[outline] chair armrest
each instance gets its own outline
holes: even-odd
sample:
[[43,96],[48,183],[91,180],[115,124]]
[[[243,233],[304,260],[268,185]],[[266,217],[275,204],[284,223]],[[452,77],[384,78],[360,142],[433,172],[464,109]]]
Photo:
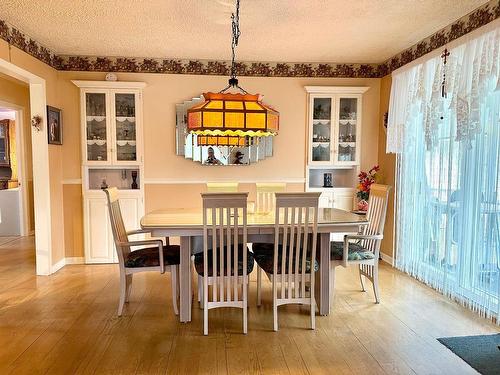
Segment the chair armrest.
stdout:
[[165,271],[164,265],[163,246],[163,242],[164,241],[156,239],[158,240],[144,240],[134,241],[120,242],[116,242],[116,245],[121,246],[134,246],[149,245],[153,245],[158,246],[159,250],[160,269],[160,273],[163,274]]
[[138,234],[151,233],[151,230],[143,229],[136,229],[138,230],[127,231],[127,236]]

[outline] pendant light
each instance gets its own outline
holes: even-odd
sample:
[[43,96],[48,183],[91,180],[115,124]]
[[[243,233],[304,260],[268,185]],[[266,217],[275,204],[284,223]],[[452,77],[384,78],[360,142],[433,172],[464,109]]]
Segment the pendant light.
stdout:
[[[228,86],[217,93],[210,92],[202,94],[205,100],[187,110],[188,122],[188,130],[197,136],[198,145],[226,146],[248,146],[258,143],[260,137],[269,136],[274,136],[278,133],[279,125],[279,113],[271,107],[262,102],[262,97],[258,94],[250,94],[240,87],[236,74],[235,51],[240,36],[239,21],[239,0],[236,0],[236,13],[232,13],[232,39],[231,48],[232,52],[231,73]],[[238,92],[227,92],[235,88]]]

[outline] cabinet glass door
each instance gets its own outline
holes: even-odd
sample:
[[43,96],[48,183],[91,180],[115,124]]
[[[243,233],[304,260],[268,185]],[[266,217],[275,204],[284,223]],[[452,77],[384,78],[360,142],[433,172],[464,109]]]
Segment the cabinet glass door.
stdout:
[[136,94],[132,93],[115,93],[114,97],[116,142],[116,161],[137,161],[136,128]]
[[313,98],[312,129],[312,138],[311,143],[312,149],[311,162],[327,162],[331,161],[331,129],[332,107],[332,98],[326,98],[319,97]]
[[87,161],[108,161],[108,145],[107,122],[106,93],[86,93],[86,127],[87,157]]
[[337,141],[338,146],[336,156],[336,162],[342,164],[355,164],[357,155],[357,134],[358,106],[358,98],[339,98],[339,111]]

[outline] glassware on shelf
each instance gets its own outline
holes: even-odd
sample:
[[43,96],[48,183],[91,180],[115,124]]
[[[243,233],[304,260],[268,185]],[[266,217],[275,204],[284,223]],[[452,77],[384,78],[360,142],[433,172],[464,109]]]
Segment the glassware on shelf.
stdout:
[[316,120],[325,120],[329,121],[331,118],[331,110],[332,106],[331,99],[329,98],[314,98],[313,101],[313,119]]
[[116,157],[118,161],[136,161],[136,130],[135,107],[135,94],[125,93],[115,94],[116,133],[117,153]]

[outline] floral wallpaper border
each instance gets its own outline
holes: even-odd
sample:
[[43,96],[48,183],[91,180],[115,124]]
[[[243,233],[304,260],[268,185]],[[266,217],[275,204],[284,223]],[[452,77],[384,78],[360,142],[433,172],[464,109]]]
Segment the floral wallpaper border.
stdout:
[[[350,78],[379,78],[384,76],[404,65],[500,17],[500,0],[492,0],[475,10],[409,48],[394,56],[384,63],[373,64],[294,63],[246,62],[237,62],[237,74],[241,76],[286,77],[327,77]],[[56,69],[68,71],[121,72],[183,74],[210,75],[229,75],[230,61],[192,60],[151,58],[106,57],[77,56],[57,55],[17,29],[4,21],[0,20],[0,38]]]

